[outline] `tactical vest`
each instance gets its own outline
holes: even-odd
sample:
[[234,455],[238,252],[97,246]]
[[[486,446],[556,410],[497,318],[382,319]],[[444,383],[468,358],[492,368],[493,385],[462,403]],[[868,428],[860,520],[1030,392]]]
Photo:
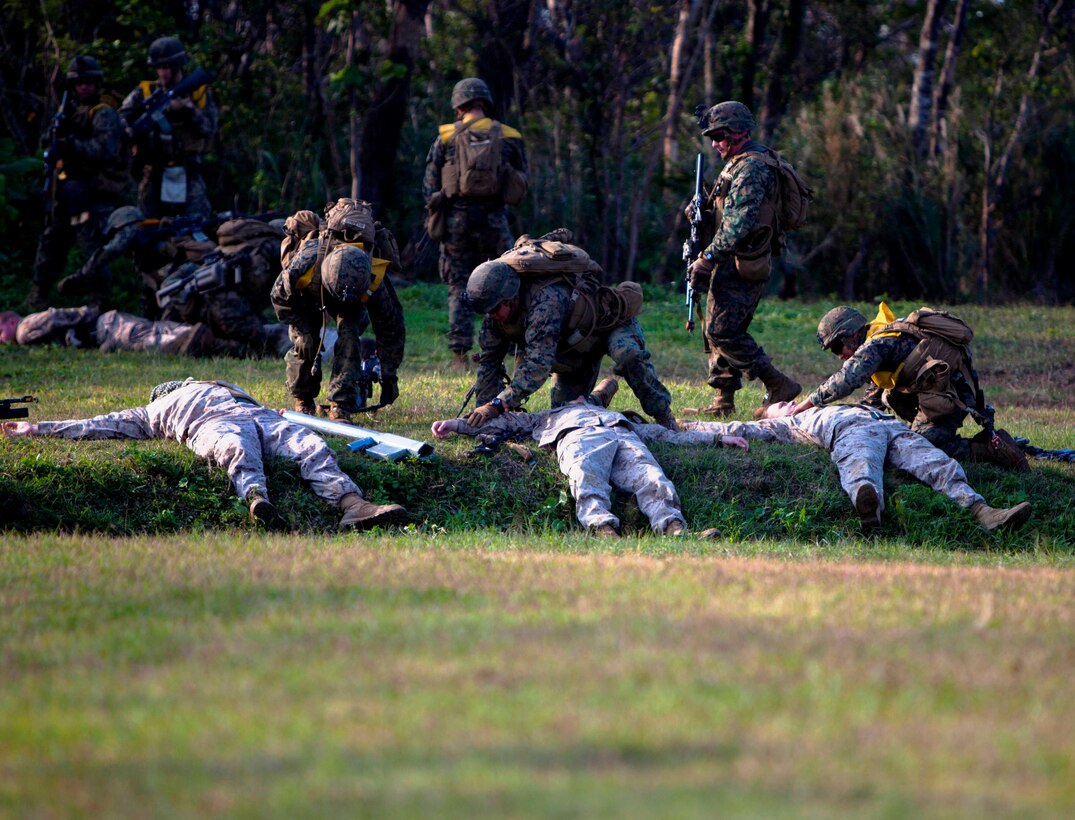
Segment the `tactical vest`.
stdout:
[[517,204],[525,194],[526,179],[503,161],[502,139],[521,139],[521,132],[488,117],[475,117],[465,120],[439,126],[439,139],[446,145],[445,160],[441,172],[441,193],[450,198],[458,197],[499,200],[508,204]]
[[[60,178],[61,182],[67,179],[77,180],[90,185],[93,189],[112,194],[120,193],[125,190],[128,180],[123,143],[124,131],[116,113],[116,137],[119,142],[116,156],[105,162],[75,156],[65,157]],[[117,108],[108,100],[103,99],[92,105],[78,105],[70,116],[70,135],[79,140],[91,140],[95,138],[94,119],[102,110]]]
[[[177,122],[170,121],[172,126],[172,139],[174,158],[170,159],[168,164],[179,164],[182,160],[183,155],[193,155],[202,154],[208,151],[210,147],[210,139],[195,132],[190,122],[185,120]],[[203,110],[208,102],[208,85],[201,85],[190,94],[190,98],[199,110]],[[158,81],[145,80],[140,83],[140,88],[143,95],[143,99],[148,100],[159,85]]]
[[[734,251],[736,268],[740,276],[749,281],[761,281],[769,276],[771,268],[771,257],[773,253],[780,254],[783,249],[783,235],[779,230],[777,219],[777,200],[779,193],[779,183],[772,193],[765,197],[758,211],[754,229],[738,243]],[[757,150],[748,150],[729,159],[717,178],[711,200],[717,227],[721,222],[737,165],[748,157],[765,161]],[[761,151],[769,151],[760,145]]]

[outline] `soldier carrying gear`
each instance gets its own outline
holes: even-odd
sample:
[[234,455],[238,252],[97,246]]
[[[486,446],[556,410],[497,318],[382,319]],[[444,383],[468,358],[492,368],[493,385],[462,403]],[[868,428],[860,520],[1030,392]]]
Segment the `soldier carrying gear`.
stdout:
[[[592,392],[605,354],[615,361],[615,372],[625,378],[645,410],[664,426],[675,429],[670,393],[656,375],[637,316],[641,311],[641,288],[629,282],[613,289],[598,285],[600,269],[581,248],[568,243],[570,232],[558,232],[536,240],[524,235],[512,250],[475,268],[466,287],[467,302],[485,315],[479,338],[480,352],[475,390],[476,408],[467,419],[475,428],[505,411],[517,409],[551,377],[551,406],[557,407]],[[517,350],[514,375],[506,387],[504,360],[513,347]]]
[[521,132],[490,117],[494,100],[486,82],[478,78],[465,78],[455,85],[450,99],[457,120],[440,126],[438,135],[429,150],[423,182],[423,194],[427,207],[427,232],[432,240],[441,243],[439,273],[449,290],[448,307],[449,321],[448,344],[456,370],[468,369],[467,354],[473,344],[473,312],[462,299],[470,272],[485,260],[496,257],[512,246],[508,207],[523,201],[528,185],[528,165]]
[[[156,39],[149,48],[148,63],[156,71],[157,79],[143,81],[126,97],[120,110],[129,128],[136,125],[132,153],[136,176],[140,175],[139,204],[148,218],[172,215],[208,217],[212,212],[201,167],[217,130],[218,111],[206,80],[199,81],[200,70],[194,72],[188,81],[194,87],[167,100],[167,96],[172,90],[181,91],[189,58],[181,41],[173,35]],[[139,120],[157,98],[164,109],[143,129]]]
[[705,346],[708,356],[708,383],[717,391],[712,403],[704,412],[722,418],[735,412],[734,395],[742,387],[742,376],[761,380],[767,390],[759,411],[770,403],[797,397],[802,385],[779,370],[747,330],[768,285],[772,255],[782,252],[784,229],[797,226],[782,224],[783,181],[788,164],[770,149],[750,139],[750,131],[757,126],[750,109],[739,101],[724,101],[702,112],[697,123],[726,163],[702,209],[703,229],[713,237],[691,264],[687,275],[695,292],[706,293]]
[[403,358],[405,342],[403,310],[388,274],[401,271],[396,243],[390,231],[373,219],[371,205],[360,200],[342,199],[327,206],[324,221],[311,211],[300,211],[286,221],[282,270],[271,290],[271,301],[279,319],[288,325],[294,348],[285,355],[288,390],[299,412],[316,414],[315,400],[321,387],[320,361],[329,319],[336,320],[338,334],[335,344],[328,394],[330,419],[347,421],[362,408],[358,393],[362,384],[362,332],[372,323],[381,370],[380,405],[391,404],[399,395],[397,370]]
[[[104,75],[100,65],[92,56],[80,55],[72,59],[66,71],[67,92],[53,127],[46,136],[47,179],[46,225],[39,241],[34,267],[32,289],[26,301],[31,310],[41,310],[49,303],[52,286],[63,273],[71,246],[77,243],[84,257],[88,258],[102,243],[104,221],[118,203],[127,184],[126,166],[122,150],[123,127],[112,100],[101,95]],[[93,279],[84,282],[89,300],[98,305],[108,303],[111,291],[109,270],[104,267]]]
[[[922,308],[898,320],[883,301],[872,323],[856,309],[844,305],[828,311],[819,322],[817,337],[820,345],[844,361],[842,368],[790,411],[794,414],[833,403],[851,394],[856,388],[870,384],[864,401],[873,406],[887,406],[925,438],[959,462],[984,461],[1018,471],[1030,469],[1025,456],[1007,431],[992,428],[992,409],[985,403],[973,364],[970,344],[974,333],[962,320],[946,312]],[[972,439],[963,438],[957,433],[969,413],[985,427]]]

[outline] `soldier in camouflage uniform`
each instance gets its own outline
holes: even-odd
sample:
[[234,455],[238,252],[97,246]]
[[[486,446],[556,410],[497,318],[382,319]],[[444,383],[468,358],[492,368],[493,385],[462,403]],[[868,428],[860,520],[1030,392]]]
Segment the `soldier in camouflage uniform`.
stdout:
[[866,527],[880,527],[884,504],[883,471],[885,464],[904,471],[946,496],[962,508],[969,509],[984,529],[991,531],[1002,527],[1017,528],[1026,523],[1031,513],[1030,503],[1023,502],[1011,508],[991,508],[969,484],[960,464],[893,417],[866,406],[838,405],[815,408],[791,416],[796,404],[790,401],[769,405],[762,414],[764,420],[752,423],[683,421],[683,429],[717,435],[741,436],[746,439],[792,444],[809,444],[826,448],[837,468],[841,484]]
[[[168,129],[159,128],[138,139],[132,148],[135,168],[141,173],[139,188],[139,206],[147,217],[178,216],[208,217],[212,211],[202,170],[204,156],[209,150],[218,126],[218,110],[209,87],[204,84],[189,95],[173,98],[164,111]],[[129,127],[138,119],[145,101],[158,89],[169,90],[182,81],[189,58],[181,41],[174,37],[163,37],[154,41],[149,48],[149,65],[156,70],[157,81],[144,80],[124,100],[120,112]]]
[[704,412],[723,418],[734,413],[734,393],[742,388],[742,376],[763,381],[767,392],[762,407],[771,402],[789,400],[797,396],[802,387],[775,367],[767,354],[747,331],[768,284],[772,249],[780,250],[781,232],[776,220],[777,176],[757,155],[770,150],[750,139],[750,130],[756,126],[752,113],[741,103],[728,100],[710,108],[702,119],[703,131],[726,164],[703,211],[704,220],[714,231],[712,242],[700,252],[688,271],[693,288],[699,293],[706,293],[705,341],[709,364],[708,384],[717,390],[713,402]]
[[[103,72],[95,58],[79,55],[71,61],[67,71],[68,94],[76,99],[67,112],[55,144],[56,166],[52,179],[45,227],[39,241],[33,272],[33,284],[26,303],[31,309],[40,310],[48,305],[51,288],[65,267],[69,250],[76,242],[86,259],[101,245],[105,220],[118,203],[127,182],[125,159],[122,155],[123,124],[113,105],[102,98]],[[96,304],[105,304],[110,297],[110,280],[107,268],[102,268],[95,279],[85,282],[87,292]]]
[[[656,375],[638,318],[632,318],[605,333],[592,333],[576,341],[570,323],[575,301],[571,287],[559,280],[522,280],[505,262],[491,261],[476,267],[467,284],[467,298],[475,312],[486,315],[479,334],[480,351],[475,392],[476,408],[467,420],[475,428],[504,411],[517,409],[552,376],[551,407],[558,407],[590,392],[597,380],[603,356],[608,355],[616,363],[615,372],[625,378],[643,408],[661,424],[674,429],[675,421],[671,412],[671,394]],[[504,359],[515,348],[516,366],[508,387],[502,385],[507,380]]]
[[[325,320],[335,319],[338,333],[332,361],[332,374],[328,389],[329,419],[348,421],[358,409],[358,388],[362,359],[361,334],[372,323],[381,369],[381,394],[378,403],[389,404],[399,397],[397,370],[404,356],[405,330],[403,310],[388,274],[401,270],[395,238],[379,223],[373,223],[374,241],[359,241],[357,232],[365,229],[361,226],[333,228],[332,208],[348,209],[357,200],[341,200],[329,209],[327,227],[321,228],[319,217],[309,211],[301,211],[287,220],[284,267],[272,288],[271,300],[280,321],[288,325],[293,349],[286,354],[287,386],[297,411],[316,415],[315,401],[321,386],[320,367]],[[319,252],[322,242],[330,248],[326,253]]]
[[[467,354],[473,343],[473,311],[468,308],[463,298],[468,277],[478,264],[498,256],[513,245],[507,204],[517,204],[525,193],[528,167],[522,136],[517,130],[491,119],[492,97],[486,82],[476,78],[467,78],[456,84],[451,101],[458,121],[440,126],[440,132],[429,149],[423,184],[423,194],[430,217],[428,224],[431,240],[441,241],[440,276],[449,288],[449,322],[448,343],[456,369],[465,369]],[[497,128],[500,134],[500,174],[503,181],[495,192],[485,195],[470,195],[459,190],[458,173],[445,174],[445,167],[456,169],[458,162],[457,139],[469,137],[486,137]]]
[[[434,422],[432,432],[439,439],[449,434],[502,436],[506,438],[531,437],[543,448],[555,448],[561,472],[568,478],[579,522],[599,535],[618,538],[620,522],[611,509],[611,488],[634,495],[642,512],[646,515],[655,535],[681,535],[687,531],[677,491],[642,439],[679,444],[727,445],[747,449],[746,440],[729,436],[717,439],[711,434],[674,432],[658,425],[635,425],[620,413],[605,409],[618,388],[615,379],[607,379],[587,397],[581,396],[559,407],[537,413],[508,412],[490,421],[479,429],[459,418]],[[706,537],[719,537],[719,531],[708,530]]]
[[[955,353],[959,360],[942,363],[946,375],[941,383],[928,378],[928,363],[938,364],[934,357],[917,354],[929,343],[912,326],[901,320],[888,324],[882,320],[871,325],[863,314],[849,306],[840,306],[826,313],[819,324],[818,339],[820,345],[845,361],[842,368],[793,408],[795,413],[830,404],[848,396],[860,387],[870,384],[864,402],[874,406],[888,406],[935,446],[960,462],[988,462],[1019,471],[1027,471],[1029,467],[1025,456],[1005,430],[997,430],[995,438],[983,432],[971,440],[957,435],[968,413],[967,408],[976,405],[975,386],[966,378],[948,378],[948,373],[972,372],[966,353]],[[892,389],[884,389],[875,382],[887,384],[890,375]]]
[[339,529],[362,529],[399,521],[407,513],[399,504],[377,505],[366,500],[353,480],[339,469],[334,453],[318,435],[264,407],[239,387],[224,382],[188,380],[158,384],[151,392],[149,405],[80,420],[6,423],[2,430],[9,437],[38,435],[69,439],[173,439],[225,470],[237,495],[248,503],[251,519],[266,525],[277,524],[277,513],[268,499],[264,462],[265,456],[278,456],[295,462],[316,495],[344,512]]

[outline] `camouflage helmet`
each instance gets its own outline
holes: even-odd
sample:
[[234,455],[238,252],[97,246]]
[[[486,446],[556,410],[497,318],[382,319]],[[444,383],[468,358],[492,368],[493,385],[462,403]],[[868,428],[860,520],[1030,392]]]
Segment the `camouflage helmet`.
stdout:
[[354,246],[342,245],[333,249],[324,260],[321,271],[322,282],[326,289],[339,301],[345,303],[357,302],[368,292],[372,278],[372,270],[370,258],[365,252]]
[[721,129],[733,132],[749,131],[756,127],[756,122],[749,108],[741,102],[735,101],[724,101],[709,108],[699,120],[704,135],[708,136]]
[[106,222],[105,231],[107,235],[112,236],[122,229],[145,219],[144,215],[138,207],[134,206],[122,206],[112,211]]
[[479,78],[465,78],[454,85],[451,100],[451,106],[456,109],[464,106],[468,103],[477,100],[483,101],[492,106],[493,101],[491,92],[487,84]]
[[163,397],[193,381],[189,376],[186,380],[174,380],[161,383],[152,388],[150,396],[150,403]]
[[496,260],[481,263],[472,271],[467,282],[466,291],[467,301],[472,310],[480,314],[492,313],[499,305],[515,296],[520,289],[520,280],[518,274],[506,263]]
[[827,312],[822,318],[818,325],[817,338],[822,348],[828,348],[841,337],[853,336],[867,325],[867,319],[860,311],[848,306],[839,306]]
[[169,65],[182,66],[188,62],[189,58],[182,43],[177,37],[167,36],[156,39],[149,47],[149,65],[156,68]]
[[66,77],[69,82],[73,82],[79,80],[92,80],[99,83],[103,81],[104,75],[100,65],[96,59],[90,56],[79,55],[73,58],[68,67]]

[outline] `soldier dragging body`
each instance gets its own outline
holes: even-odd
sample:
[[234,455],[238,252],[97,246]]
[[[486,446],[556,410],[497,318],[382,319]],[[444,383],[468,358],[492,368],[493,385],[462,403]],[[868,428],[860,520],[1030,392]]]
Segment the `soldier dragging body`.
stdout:
[[512,245],[508,206],[517,205],[525,195],[528,182],[528,166],[521,134],[513,128],[490,118],[493,101],[488,85],[478,78],[468,78],[456,83],[451,102],[456,114],[456,122],[442,126],[428,153],[422,193],[427,204],[427,232],[432,240],[441,242],[440,275],[449,288],[449,322],[448,343],[456,369],[467,369],[466,356],[473,344],[473,313],[464,300],[467,280],[472,270],[486,260],[497,257]]

